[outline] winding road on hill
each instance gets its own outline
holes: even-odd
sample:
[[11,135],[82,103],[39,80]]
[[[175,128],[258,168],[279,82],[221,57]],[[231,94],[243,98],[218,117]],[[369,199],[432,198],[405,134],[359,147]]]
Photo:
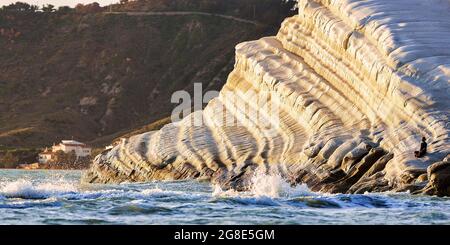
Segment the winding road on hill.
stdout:
[[124,14],[131,16],[173,16],[190,15],[194,15],[211,16],[218,17],[235,21],[248,24],[257,25],[263,25],[263,24],[256,21],[249,20],[228,15],[219,14],[203,12],[187,11],[168,11],[166,12],[105,12],[105,14],[111,14],[115,15]]

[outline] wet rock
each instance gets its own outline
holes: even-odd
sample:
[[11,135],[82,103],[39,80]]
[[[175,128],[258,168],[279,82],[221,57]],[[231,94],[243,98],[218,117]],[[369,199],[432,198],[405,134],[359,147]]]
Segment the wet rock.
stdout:
[[388,153],[377,160],[371,167],[364,175],[364,177],[368,177],[373,175],[383,170],[388,162],[395,156],[391,153]]
[[368,154],[371,148],[372,147],[368,144],[364,142],[363,142],[358,145],[358,146],[348,153],[347,153],[343,159],[343,162],[341,167],[344,171],[348,173],[358,162],[360,162],[363,157]]
[[392,189],[388,182],[384,177],[384,175],[381,171],[369,177],[364,177],[360,179],[360,181],[353,185],[348,191],[348,193],[363,194],[367,192],[384,192]]
[[444,196],[450,196],[450,161],[444,159],[445,161],[438,162],[433,164],[428,167],[427,172],[429,182],[422,192],[423,193],[431,195]]
[[422,174],[418,177],[416,181],[419,183],[424,182],[428,180],[428,175],[429,174],[425,173],[423,174]]

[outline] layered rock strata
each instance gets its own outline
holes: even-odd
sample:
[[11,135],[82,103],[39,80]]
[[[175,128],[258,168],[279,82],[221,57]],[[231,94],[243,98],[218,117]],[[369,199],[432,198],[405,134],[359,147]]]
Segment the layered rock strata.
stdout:
[[[91,168],[84,176],[84,181],[97,183],[178,179],[207,179],[225,188],[246,189],[256,169],[280,174],[293,184],[306,183],[312,190],[335,193],[359,193],[390,190],[441,195],[450,195],[450,173],[450,100],[450,2],[441,0],[365,0],[300,0],[299,15],[286,19],[277,36],[244,43],[236,46],[236,64],[219,96],[210,101],[205,109],[191,114],[181,121],[167,125],[162,129],[129,138],[109,151],[97,156]],[[421,158],[413,156],[424,136],[428,143],[428,154]]]

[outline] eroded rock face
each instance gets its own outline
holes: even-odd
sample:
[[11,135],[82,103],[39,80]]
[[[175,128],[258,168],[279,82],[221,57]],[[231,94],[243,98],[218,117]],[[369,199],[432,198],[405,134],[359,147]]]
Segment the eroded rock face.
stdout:
[[[418,193],[449,195],[449,164],[445,157],[450,153],[449,102],[450,88],[450,52],[448,48],[450,41],[450,2],[439,0],[424,1],[418,0],[371,0],[367,1],[345,0],[300,0],[299,15],[285,20],[277,36],[244,43],[237,46],[235,67],[218,97],[212,100],[204,110],[193,113],[179,122],[170,124],[159,130],[132,137],[109,151],[98,156],[83,179],[88,182],[140,181],[195,178],[208,179],[227,188],[246,189],[255,169],[277,172],[293,184],[306,183],[312,190],[336,193],[363,193],[367,191],[408,190]],[[418,149],[422,136],[427,138],[429,154],[422,158],[414,158],[414,151]],[[269,99],[260,105],[258,98],[262,93]],[[275,119],[271,108],[278,108]],[[228,124],[230,120],[238,123]],[[200,126],[195,121],[203,122]]]
[[425,180],[429,180],[426,187],[420,192],[432,195],[445,196],[450,196],[450,155],[443,160],[443,161],[435,163],[429,166],[427,170],[427,178],[424,178],[423,183]]

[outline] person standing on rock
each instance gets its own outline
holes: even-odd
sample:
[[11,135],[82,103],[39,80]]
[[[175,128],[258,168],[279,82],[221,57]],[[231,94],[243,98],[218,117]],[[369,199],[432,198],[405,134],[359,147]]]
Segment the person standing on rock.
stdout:
[[426,138],[424,137],[422,137],[422,141],[420,146],[420,150],[414,152],[415,156],[415,157],[419,158],[423,156],[427,153],[427,147]]

